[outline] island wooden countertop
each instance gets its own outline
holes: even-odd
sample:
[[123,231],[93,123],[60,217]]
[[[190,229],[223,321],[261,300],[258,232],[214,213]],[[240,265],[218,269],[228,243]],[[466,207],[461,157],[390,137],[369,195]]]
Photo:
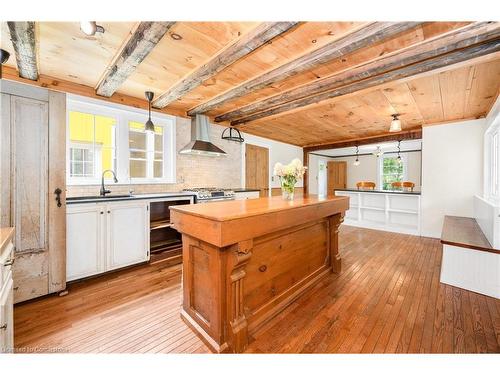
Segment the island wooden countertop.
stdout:
[[326,204],[339,203],[347,208],[349,198],[341,196],[332,196],[322,197],[315,195],[309,195],[305,196],[300,196],[291,201],[284,200],[281,196],[266,197],[255,199],[225,201],[202,204],[170,206],[170,209],[178,212],[203,218],[214,221],[222,222],[287,210]]
[[4,228],[0,228],[0,253],[2,253],[7,244],[10,242],[13,236],[14,232],[14,228],[12,227],[2,227]]
[[181,233],[189,235],[219,247],[231,245],[245,239],[253,238],[282,229],[310,222],[337,214],[342,214],[349,209],[349,197],[339,196],[321,197],[314,195],[296,197],[293,201],[283,200],[281,196],[242,200],[215,202],[201,204],[170,206],[172,227]]

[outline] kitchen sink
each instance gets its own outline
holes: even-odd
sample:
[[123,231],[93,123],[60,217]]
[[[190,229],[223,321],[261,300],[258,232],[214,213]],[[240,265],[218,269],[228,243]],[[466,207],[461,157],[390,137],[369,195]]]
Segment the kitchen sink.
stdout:
[[101,199],[103,200],[107,199],[120,198],[129,198],[133,196],[130,194],[117,195],[109,194],[111,195],[101,196],[87,196],[73,197],[69,197],[65,199],[68,201],[87,200]]

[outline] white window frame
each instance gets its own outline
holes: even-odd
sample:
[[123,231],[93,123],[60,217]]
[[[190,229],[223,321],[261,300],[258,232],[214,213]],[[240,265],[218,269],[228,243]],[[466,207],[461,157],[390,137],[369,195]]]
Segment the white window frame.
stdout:
[[[397,158],[397,153],[386,153],[388,154],[383,154],[377,159],[379,159],[377,165],[377,188],[381,190],[383,189],[383,180],[382,176],[383,170],[383,160],[387,158]],[[408,179],[408,158],[407,154],[404,153],[400,153],[401,158],[403,165],[403,181],[407,181]]]
[[[152,116],[152,120],[155,126],[161,126],[163,129],[163,177],[161,178],[148,177],[144,178],[129,178],[132,184],[166,183],[173,181],[175,184],[175,141],[175,137],[170,133],[175,133],[175,131],[172,132],[173,127],[168,125],[165,120],[159,117]],[[126,119],[126,129],[127,153],[128,151],[126,168],[127,170],[127,176],[129,176],[129,166],[130,154],[128,133],[129,131],[129,122],[133,121],[141,123],[145,123],[145,117],[134,114],[130,114]],[[150,177],[154,175],[154,159],[151,163],[149,159],[150,157],[148,150],[146,153],[148,170],[147,173]],[[149,149],[154,142],[154,134],[151,133],[146,136],[147,149]],[[169,173],[169,165],[173,165],[174,167],[173,173]]]
[[484,145],[484,186],[483,190],[485,199],[496,205],[500,205],[500,113],[494,119],[491,124],[485,132]]
[[[144,110],[118,104],[110,103],[95,99],[87,98],[75,95],[67,95],[67,120],[66,153],[67,185],[98,185],[102,182],[100,175],[102,171],[93,178],[78,177],[70,177],[69,153],[71,142],[69,138],[69,112],[75,111],[116,118],[116,141],[115,145],[116,159],[116,169],[118,184],[137,184],[176,183],[176,143],[175,139],[176,133],[176,121],[174,116],[164,114],[152,113],[152,120],[156,126],[161,126],[163,129],[163,178],[130,178],[129,173],[129,141],[128,137],[129,121],[135,121],[143,123],[147,120],[148,112]],[[112,183],[113,179],[111,173],[105,175],[105,183]]]

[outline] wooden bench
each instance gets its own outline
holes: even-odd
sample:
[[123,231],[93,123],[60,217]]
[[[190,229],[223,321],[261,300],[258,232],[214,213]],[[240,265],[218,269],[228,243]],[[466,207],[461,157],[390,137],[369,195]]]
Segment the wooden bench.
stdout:
[[441,238],[441,242],[443,245],[443,256],[442,260],[440,281],[444,283],[497,298],[500,298],[500,250],[493,248],[482,231],[480,227],[474,218],[450,216],[445,216]]

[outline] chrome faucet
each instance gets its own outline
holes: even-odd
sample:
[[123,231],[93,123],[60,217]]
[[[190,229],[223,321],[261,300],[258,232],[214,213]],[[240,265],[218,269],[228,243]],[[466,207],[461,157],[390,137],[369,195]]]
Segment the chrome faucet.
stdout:
[[100,196],[104,196],[103,197],[108,193],[111,193],[111,191],[105,189],[104,180],[104,176],[106,172],[110,172],[113,174],[114,182],[117,183],[118,181],[116,177],[116,175],[114,171],[109,169],[104,171],[103,170],[101,182]]

